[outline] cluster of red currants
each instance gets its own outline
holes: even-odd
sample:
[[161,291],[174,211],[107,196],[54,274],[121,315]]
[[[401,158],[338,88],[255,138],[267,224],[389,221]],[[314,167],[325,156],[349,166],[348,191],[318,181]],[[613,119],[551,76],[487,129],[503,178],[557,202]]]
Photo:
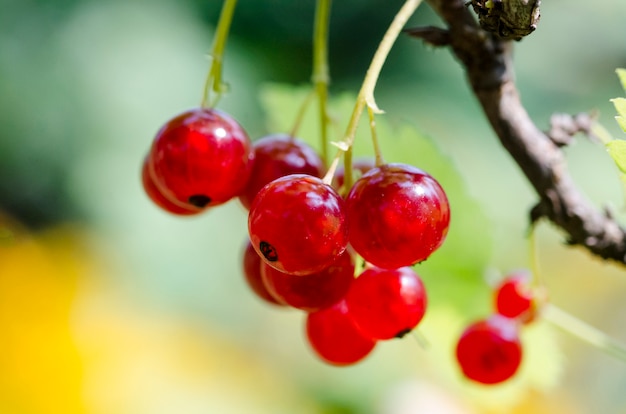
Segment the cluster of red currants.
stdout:
[[538,308],[538,299],[536,293],[530,288],[530,273],[525,271],[517,271],[506,276],[496,288],[494,292],[495,313],[486,319],[475,322],[465,329],[456,345],[456,357],[463,373],[468,378],[481,384],[496,384],[508,380],[517,372],[522,360],[522,345],[520,339],[520,327],[536,319]]
[[[306,332],[309,343],[321,359],[333,365],[348,365],[361,360],[371,352],[377,341],[400,337],[415,328],[424,316],[427,303],[426,291],[421,279],[410,266],[425,260],[443,243],[449,226],[450,210],[445,192],[434,178],[422,170],[406,164],[384,164],[376,167],[372,161],[354,166],[364,174],[348,189],[344,184],[343,174],[340,170],[331,184],[320,178],[327,172],[324,163],[315,150],[297,138],[284,135],[270,135],[251,142],[243,129],[228,115],[213,109],[198,109],[186,112],[167,123],[158,133],[143,166],[143,182],[146,192],[157,205],[174,214],[185,215],[195,214],[237,197],[248,211],[249,242],[244,255],[244,272],[251,289],[268,302],[306,311]],[[356,266],[359,257],[363,259],[364,266]]]

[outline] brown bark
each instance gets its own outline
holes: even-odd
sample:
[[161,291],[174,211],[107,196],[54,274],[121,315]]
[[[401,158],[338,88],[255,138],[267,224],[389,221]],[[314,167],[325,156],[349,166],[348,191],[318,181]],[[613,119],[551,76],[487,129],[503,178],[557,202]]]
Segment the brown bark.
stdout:
[[[492,127],[504,148],[509,152],[535,190],[539,198],[538,204],[531,210],[530,217],[533,222],[542,217],[549,219],[567,234],[567,244],[584,246],[589,252],[602,258],[626,264],[626,231],[610,215],[594,206],[580,191],[568,172],[565,157],[559,146],[564,145],[564,134],[588,130],[585,117],[581,116],[572,124],[553,126],[552,133],[546,134],[534,124],[521,102],[515,83],[511,57],[512,41],[500,39],[496,36],[481,29],[471,11],[462,0],[427,0],[447,25],[447,29],[423,28],[406,30],[408,34],[438,46],[449,46],[464,68],[471,87]],[[555,139],[555,130],[560,139]]]

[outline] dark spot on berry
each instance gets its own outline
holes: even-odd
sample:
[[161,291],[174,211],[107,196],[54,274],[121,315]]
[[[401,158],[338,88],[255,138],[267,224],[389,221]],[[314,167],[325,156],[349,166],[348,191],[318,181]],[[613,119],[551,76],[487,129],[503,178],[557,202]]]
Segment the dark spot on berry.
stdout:
[[398,332],[395,336],[396,338],[400,338],[404,337],[404,336],[412,331],[412,329],[408,328],[403,330],[402,330]]
[[199,194],[197,195],[193,195],[188,198],[188,202],[194,206],[201,208],[205,207],[206,206],[211,202],[211,198],[207,196]]
[[274,262],[278,260],[278,255],[274,247],[270,244],[264,241],[260,241],[259,248],[261,252],[266,259],[271,262]]
[[493,346],[488,350],[484,352],[480,355],[480,362],[482,367],[487,371],[492,371],[496,370],[500,367],[507,364],[508,358],[506,354],[497,346]]

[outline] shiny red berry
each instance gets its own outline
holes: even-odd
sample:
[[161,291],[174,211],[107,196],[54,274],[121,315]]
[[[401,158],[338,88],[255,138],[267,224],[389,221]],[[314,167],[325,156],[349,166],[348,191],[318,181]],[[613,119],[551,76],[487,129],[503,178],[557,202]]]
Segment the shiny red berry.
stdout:
[[320,358],[327,363],[338,366],[350,365],[362,360],[374,349],[376,341],[364,336],[354,325],[348,313],[348,308],[343,300],[331,306],[308,314],[306,321],[306,333],[309,344]]
[[320,177],[324,174],[325,170],[323,161],[314,149],[304,142],[296,138],[283,134],[272,134],[259,139],[253,142],[253,148],[255,160],[251,175],[245,188],[239,198],[244,207],[249,209],[256,194],[268,183],[283,176],[297,173]]
[[536,302],[534,293],[530,286],[531,273],[524,271],[518,271],[507,276],[495,289],[495,305],[497,313],[510,318],[517,318],[524,322],[530,322],[536,317]]
[[270,294],[282,302],[293,307],[309,312],[315,311],[332,305],[344,297],[354,279],[354,262],[347,248],[330,266],[318,272],[309,275],[299,276],[287,274],[271,267],[264,262],[261,266],[261,271],[263,282]]
[[356,252],[369,262],[379,267],[391,269],[412,265],[428,258],[443,242],[447,233],[450,219],[450,208],[445,192],[434,178],[418,168],[404,164],[388,164],[372,169],[355,182],[346,199],[347,214],[350,219],[350,242]]
[[172,200],[202,208],[214,206],[224,203],[241,192],[246,184],[253,166],[253,155],[250,141],[245,131],[232,117],[215,109],[199,108],[185,112],[166,123],[157,134],[153,143],[149,157],[152,176],[155,183],[163,195]]
[[502,382],[512,377],[517,371],[520,365],[522,357],[522,349],[519,337],[519,327],[516,321],[499,315],[494,315],[489,318],[473,323],[462,333],[456,348],[456,358],[464,375],[471,380],[484,384],[494,384]]
[[262,259],[254,249],[249,241],[247,242],[244,250],[243,259],[243,270],[246,282],[250,288],[258,297],[267,302],[276,305],[284,305],[284,303],[278,299],[268,291],[262,279],[261,271]]
[[142,174],[142,183],[144,190],[153,203],[162,209],[172,214],[184,216],[197,214],[203,211],[202,210],[189,204],[183,205],[182,204],[166,198],[155,185],[149,171],[148,159],[147,158],[143,161],[141,176]]
[[323,183],[321,179],[306,175],[296,174],[283,177],[269,183],[257,194],[250,209],[248,223],[250,239],[255,249],[270,266],[286,273],[304,275],[318,272],[331,265],[348,246],[348,228],[344,201],[332,187]]
[[415,328],[422,319],[426,310],[427,304],[426,290],[420,277],[409,266],[391,270],[371,267],[363,271],[353,283],[346,297],[346,302],[355,324],[365,335],[375,339],[390,339],[396,337],[401,337]]

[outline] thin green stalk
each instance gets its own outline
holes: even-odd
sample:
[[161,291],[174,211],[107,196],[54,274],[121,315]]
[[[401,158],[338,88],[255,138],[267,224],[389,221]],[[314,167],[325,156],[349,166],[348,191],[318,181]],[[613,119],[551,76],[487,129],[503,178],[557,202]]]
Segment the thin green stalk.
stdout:
[[546,304],[542,309],[542,316],[549,322],[563,330],[596,347],[608,354],[626,363],[626,346],[602,332],[594,327],[589,325],[557,307],[551,304]]
[[290,137],[296,137],[310,103],[311,103],[315,95],[315,91],[312,91],[307,94],[296,116],[296,119],[290,132]]
[[347,194],[353,186],[354,178],[352,169],[353,153],[351,145],[344,153],[344,184],[343,182],[344,192]]
[[[407,21],[413,14],[422,1],[420,0],[407,0],[396,15],[378,47],[371,62],[357,97],[356,101],[343,141],[338,144],[339,150],[334,159],[339,159],[348,149],[352,147],[359,120],[366,105],[375,113],[383,113],[377,106],[374,97],[374,90],[383,65],[392,47]],[[324,182],[330,183],[334,175],[337,163],[333,162],[328,172],[324,178]],[[351,184],[348,180],[348,171],[351,171],[352,165],[345,161],[345,180],[346,186]]]
[[543,283],[541,270],[538,258],[537,239],[536,234],[536,230],[538,223],[532,223],[529,230],[528,236],[528,240],[529,258],[531,270],[531,286],[537,291],[545,290],[545,284]]
[[584,322],[554,305],[547,302],[547,297],[545,286],[542,281],[538,258],[537,257],[536,234],[536,224],[533,224],[529,232],[529,247],[530,259],[533,277],[532,283],[538,303],[537,305],[542,317],[555,326],[568,333],[588,343],[606,353],[626,362],[626,346],[612,338],[596,328]]
[[371,107],[368,106],[368,110],[369,122],[374,150],[375,154],[375,166],[382,166],[384,162],[379,144],[376,128],[375,116],[374,112]]
[[212,108],[217,104],[226,86],[222,83],[222,64],[224,51],[237,1],[238,0],[225,0],[223,4],[217,27],[215,33],[215,37],[210,56],[211,60],[211,65],[205,83],[201,105],[203,108]]
[[430,347],[430,343],[427,338],[422,332],[417,329],[413,329],[411,332],[411,335],[420,347],[424,350],[428,350]]
[[313,46],[313,71],[312,78],[318,98],[320,122],[320,139],[321,155],[325,165],[328,161],[328,87],[330,80],[328,60],[328,32],[331,4],[331,0],[317,0],[315,16]]

